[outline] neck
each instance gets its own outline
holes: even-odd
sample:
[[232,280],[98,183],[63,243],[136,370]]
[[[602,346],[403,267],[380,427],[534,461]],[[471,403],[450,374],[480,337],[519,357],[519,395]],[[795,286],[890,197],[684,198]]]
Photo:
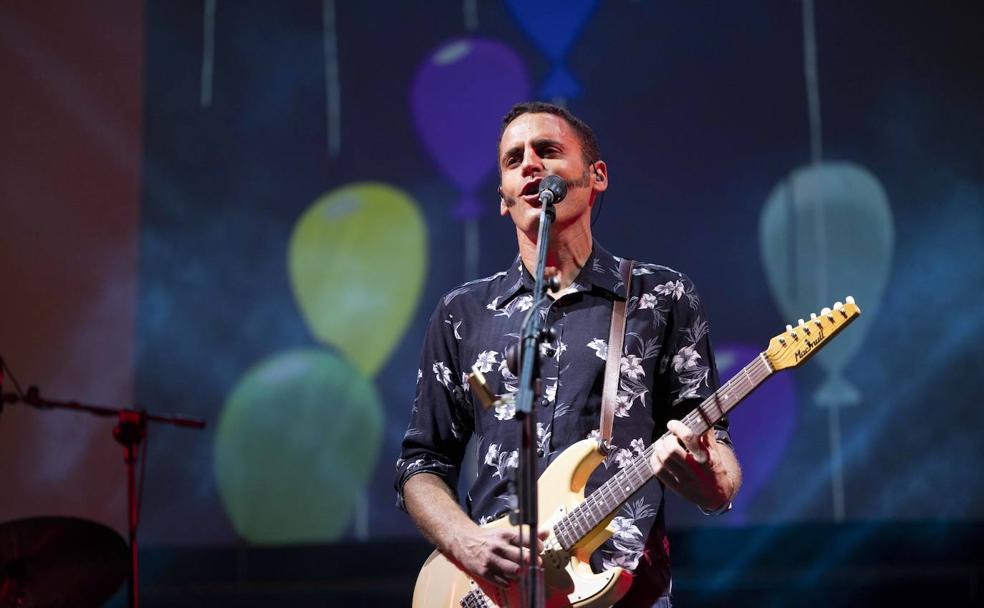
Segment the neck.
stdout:
[[[555,224],[551,229],[550,240],[545,267],[554,267],[560,274],[560,290],[563,291],[569,287],[591,254],[593,243],[589,223],[577,222],[564,227]],[[520,255],[525,267],[532,275],[535,271],[537,262],[538,247],[536,230],[528,234],[517,229],[517,233]]]

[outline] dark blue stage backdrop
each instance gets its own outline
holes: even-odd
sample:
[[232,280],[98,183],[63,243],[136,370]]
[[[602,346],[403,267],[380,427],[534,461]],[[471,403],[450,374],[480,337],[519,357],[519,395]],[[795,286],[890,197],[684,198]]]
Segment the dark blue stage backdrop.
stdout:
[[[984,112],[980,4],[819,1],[806,18],[800,1],[685,3],[638,1],[520,2],[150,1],[126,15],[110,2],[65,11],[0,8],[0,47],[20,89],[62,100],[55,108],[3,100],[3,126],[17,136],[3,144],[3,218],[2,270],[26,277],[47,258],[31,253],[23,234],[26,221],[49,240],[77,232],[106,251],[87,268],[126,256],[129,276],[101,274],[81,305],[103,312],[60,323],[56,306],[45,315],[49,335],[69,336],[56,359],[26,333],[33,305],[4,302],[0,351],[15,370],[19,356],[38,381],[56,373],[62,398],[127,399],[152,409],[201,416],[210,422],[204,433],[154,428],[148,448],[141,534],[147,546],[312,544],[418,538],[410,519],[396,510],[391,476],[412,403],[423,329],[439,296],[464,281],[493,274],[516,256],[513,226],[498,215],[495,145],[501,117],[512,103],[533,98],[560,102],[594,126],[612,180],[594,227],[597,240],[614,253],[671,266],[690,275],[703,295],[722,379],[740,368],[789,323],[853,294],[863,318],[809,364],[773,379],[735,413],[731,423],[746,482],[730,514],[713,519],[676,500],[668,507],[670,528],[754,526],[773,523],[972,521],[984,520],[984,477],[978,473],[984,423],[976,376],[984,369]],[[51,481],[84,475],[81,458],[105,439],[94,430],[75,443],[66,417],[53,438],[36,423],[45,412],[20,412],[0,420],[3,433],[74,445],[71,454],[37,460],[7,440],[0,447],[4,467],[17,471],[18,491],[0,496],[4,519],[52,506],[123,527],[120,492],[58,494]],[[56,134],[37,141],[27,124],[47,124],[49,114],[77,127],[78,153],[113,157],[106,170],[132,176],[135,186],[121,203],[133,220],[113,232],[72,217],[106,211],[98,194],[77,200],[51,189],[34,199],[49,160],[19,169],[22,148],[57,147]],[[92,351],[104,352],[106,329],[124,323],[126,344],[105,384],[93,382]],[[121,123],[111,83],[90,95],[104,68],[121,63],[137,67],[117,84],[139,111]],[[72,374],[85,377],[86,393],[73,393]],[[53,250],[71,268],[75,249]],[[90,179],[80,171],[68,176],[80,188]],[[102,458],[112,470],[118,456],[112,447]]]

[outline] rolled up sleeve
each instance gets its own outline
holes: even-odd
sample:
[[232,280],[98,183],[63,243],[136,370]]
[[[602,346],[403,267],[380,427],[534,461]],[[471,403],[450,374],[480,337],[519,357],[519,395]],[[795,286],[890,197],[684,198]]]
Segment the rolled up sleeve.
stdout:
[[398,508],[406,510],[403,491],[407,479],[419,473],[429,473],[440,477],[456,495],[459,473],[466,446],[474,426],[469,400],[465,398],[457,340],[451,325],[444,321],[449,318],[444,306],[439,304],[428,324],[418,370],[415,397],[412,405],[409,424],[401,445],[401,454],[396,463],[395,486]]

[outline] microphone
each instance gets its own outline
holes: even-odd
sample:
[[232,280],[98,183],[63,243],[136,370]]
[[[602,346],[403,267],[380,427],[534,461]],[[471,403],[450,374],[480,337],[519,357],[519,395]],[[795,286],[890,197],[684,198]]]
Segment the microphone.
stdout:
[[556,204],[562,201],[567,193],[567,184],[564,179],[556,175],[548,175],[542,179],[539,185],[539,202],[544,205],[551,204]]

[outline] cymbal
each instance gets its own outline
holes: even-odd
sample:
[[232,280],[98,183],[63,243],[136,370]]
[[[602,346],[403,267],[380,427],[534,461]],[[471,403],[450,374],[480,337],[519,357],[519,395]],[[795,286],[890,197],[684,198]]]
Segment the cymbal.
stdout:
[[0,608],[97,608],[112,596],[124,580],[128,572],[129,552],[128,546],[120,535],[106,526],[83,519],[67,517],[35,517],[0,524]]

